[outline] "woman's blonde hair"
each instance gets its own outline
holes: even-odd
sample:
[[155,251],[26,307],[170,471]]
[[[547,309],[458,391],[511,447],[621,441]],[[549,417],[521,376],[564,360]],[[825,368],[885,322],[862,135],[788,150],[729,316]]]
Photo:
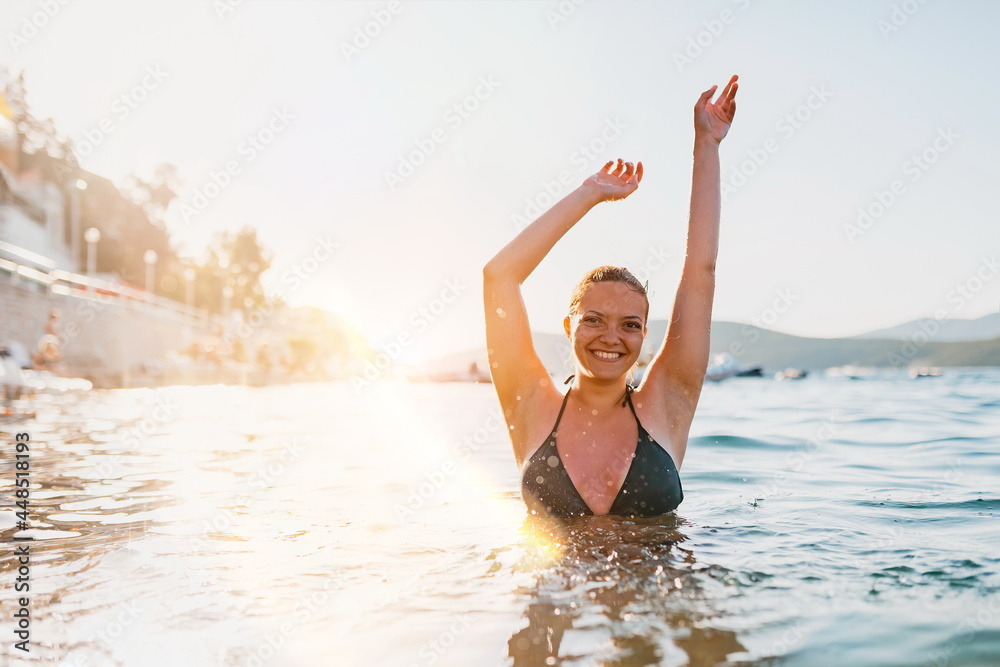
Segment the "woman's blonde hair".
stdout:
[[586,274],[576,286],[572,292],[569,310],[570,317],[575,315],[581,299],[588,286],[594,283],[605,282],[617,282],[622,283],[643,296],[646,303],[646,311],[644,315],[644,321],[648,319],[649,305],[647,289],[627,268],[607,265],[593,269]]

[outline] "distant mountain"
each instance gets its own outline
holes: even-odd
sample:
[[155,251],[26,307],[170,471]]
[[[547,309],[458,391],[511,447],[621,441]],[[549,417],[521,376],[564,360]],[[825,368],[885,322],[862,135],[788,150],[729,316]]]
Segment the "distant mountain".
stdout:
[[[1000,335],[991,340],[951,342],[939,342],[938,336],[925,343],[923,336],[894,339],[841,338],[825,339],[792,336],[745,324],[718,321],[711,324],[711,349],[713,354],[727,352],[733,355],[742,369],[760,366],[770,373],[790,367],[815,370],[848,365],[866,367],[975,366],[1000,366]],[[568,340],[562,335],[532,332],[536,352],[550,372],[557,377],[572,374],[574,367]],[[482,370],[488,367],[485,347],[455,353],[430,364],[435,371],[465,371],[474,361]],[[664,339],[667,328],[667,320],[651,320],[641,359],[644,363],[650,359]]]
[[931,318],[923,318],[888,328],[877,330],[851,337],[855,339],[874,339],[911,340],[917,332],[934,332],[938,328],[932,339],[937,342],[952,342],[1000,339],[1000,313],[995,313],[976,319],[946,319],[939,322]]
[[988,341],[940,342],[935,337],[926,342],[923,336],[904,339],[810,338],[787,335],[748,325],[726,322],[713,322],[711,334],[713,352],[728,351],[736,357],[742,367],[762,366],[767,370],[778,370],[788,367],[811,369],[822,369],[847,365],[867,367],[961,366],[1000,366],[1000,337]]

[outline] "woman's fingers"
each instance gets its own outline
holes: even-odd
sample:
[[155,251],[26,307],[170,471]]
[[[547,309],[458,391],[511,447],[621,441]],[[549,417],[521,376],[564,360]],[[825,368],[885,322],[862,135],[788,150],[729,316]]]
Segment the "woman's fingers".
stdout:
[[704,92],[702,94],[696,103],[695,108],[696,110],[704,108],[704,107],[711,99],[718,87],[714,85]]
[[633,163],[629,162],[624,162],[624,171],[620,177],[624,182],[628,183],[630,180],[634,172],[634,167]]
[[610,183],[606,183],[609,185],[638,185],[642,178],[643,170],[642,163],[625,162],[623,159],[619,158],[620,159],[607,162],[598,173],[603,173],[614,178],[620,182],[616,184]]
[[736,82],[738,79],[738,75],[733,75],[727,84],[720,97],[720,101],[724,102],[729,100],[735,92]]

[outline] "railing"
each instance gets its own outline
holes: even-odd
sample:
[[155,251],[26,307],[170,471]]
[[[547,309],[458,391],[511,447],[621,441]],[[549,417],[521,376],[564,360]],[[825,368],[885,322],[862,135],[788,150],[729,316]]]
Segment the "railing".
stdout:
[[0,240],[0,272],[7,272],[11,283],[17,284],[24,281],[43,287],[47,292],[87,300],[111,300],[121,307],[139,307],[170,316],[196,326],[209,326],[211,317],[209,313],[128,285],[122,282],[91,277],[57,269],[51,259]]

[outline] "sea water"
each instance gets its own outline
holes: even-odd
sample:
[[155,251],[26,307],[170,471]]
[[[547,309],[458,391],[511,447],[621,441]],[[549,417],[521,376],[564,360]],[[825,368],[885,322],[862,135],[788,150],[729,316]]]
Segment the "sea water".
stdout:
[[[114,665],[469,665],[1000,665],[1000,372],[994,369],[948,369],[942,377],[913,379],[892,373],[860,380],[812,376],[800,381],[736,378],[704,386],[681,473],[686,498],[675,514],[653,519],[587,517],[565,522],[526,517],[511,449],[491,385],[381,382],[362,387],[336,383],[257,388],[222,386],[96,391],[35,401],[36,418],[3,426],[0,587],[3,664]],[[14,648],[17,560],[13,535],[30,540],[30,656]],[[16,531],[14,433],[30,434],[30,529]]]

